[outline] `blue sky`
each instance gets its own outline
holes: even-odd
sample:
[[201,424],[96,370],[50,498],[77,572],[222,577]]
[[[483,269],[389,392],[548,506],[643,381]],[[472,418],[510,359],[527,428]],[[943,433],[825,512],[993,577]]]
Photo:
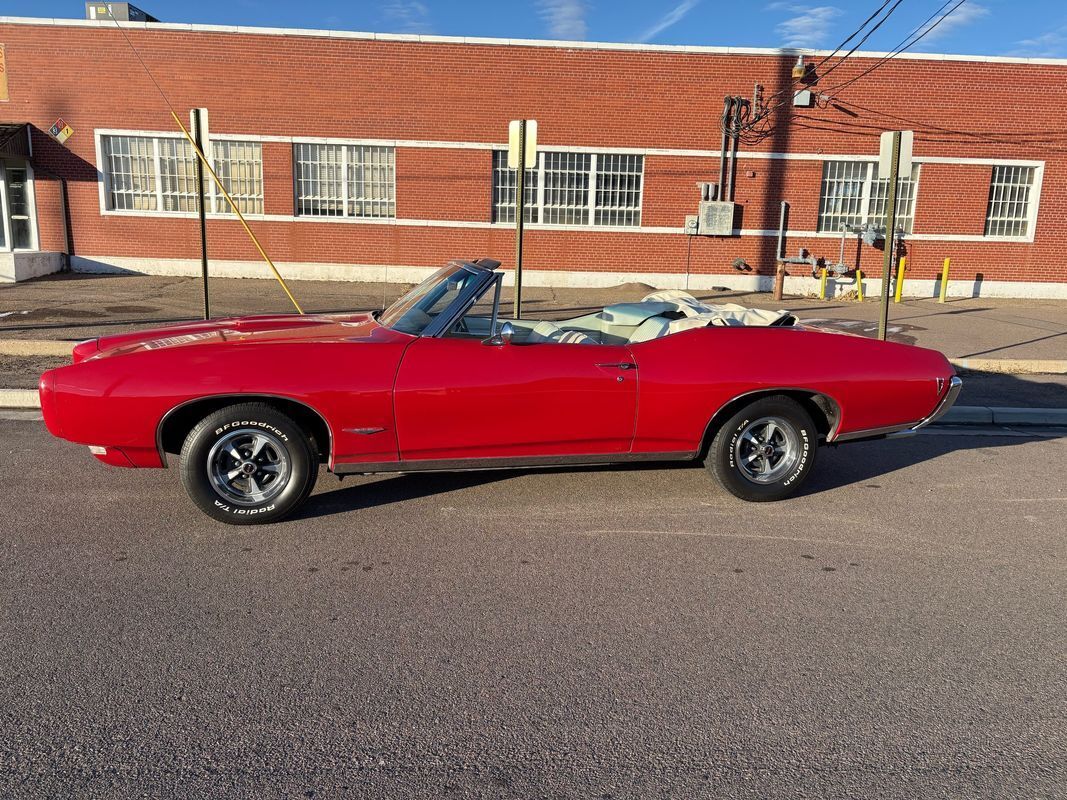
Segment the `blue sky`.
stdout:
[[[833,49],[881,3],[876,0],[815,0],[806,3],[789,0],[669,0],[662,2],[631,0],[360,0],[354,2],[243,0],[222,3],[215,0],[140,0],[135,4],[164,21],[521,38],[545,38],[702,45],[787,46]],[[1067,2],[1063,0],[968,0],[912,49],[924,51],[973,54],[1067,57]],[[903,0],[893,15],[866,43],[864,50],[889,50],[943,6],[944,0]],[[84,5],[76,0],[5,0],[3,13],[18,16],[82,17]]]

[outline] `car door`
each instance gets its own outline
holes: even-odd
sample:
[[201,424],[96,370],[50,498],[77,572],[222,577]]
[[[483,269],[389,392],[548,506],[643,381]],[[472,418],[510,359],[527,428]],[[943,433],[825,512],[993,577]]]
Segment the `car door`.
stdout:
[[394,400],[401,460],[520,459],[534,457],[591,457],[628,452],[634,436],[637,396],[637,368],[628,347],[615,345],[511,342],[491,344],[474,337],[446,338],[422,337],[407,348],[396,378]]

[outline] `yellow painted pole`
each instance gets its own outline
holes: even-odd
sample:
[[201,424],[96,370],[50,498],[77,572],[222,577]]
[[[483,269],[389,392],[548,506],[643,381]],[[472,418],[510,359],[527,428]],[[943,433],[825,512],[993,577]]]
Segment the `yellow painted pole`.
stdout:
[[943,267],[941,278],[940,293],[938,303],[945,303],[946,299],[949,276],[950,264],[950,258],[944,258]]
[[861,271],[858,267],[856,270],[856,276],[857,298],[859,302],[864,302],[863,283],[863,276]]
[[901,302],[902,292],[904,283],[906,266],[906,257],[901,257],[899,263],[897,274],[896,286],[894,302],[898,303]]
[[826,298],[827,274],[827,270],[824,266],[821,270],[820,287],[820,299],[825,300]]
[[172,110],[172,116],[184,135],[191,145],[219,189],[236,215],[258,251],[271,270],[299,314],[304,315],[303,310],[289,289],[286,283],[249,226],[243,215],[215,172],[211,164],[196,143],[176,113]]

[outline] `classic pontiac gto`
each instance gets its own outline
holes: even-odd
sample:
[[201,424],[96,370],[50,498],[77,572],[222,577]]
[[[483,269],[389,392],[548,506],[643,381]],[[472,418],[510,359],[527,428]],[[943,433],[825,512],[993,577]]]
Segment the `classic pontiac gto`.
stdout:
[[778,500],[795,492],[813,468],[818,445],[909,434],[931,422],[952,405],[962,385],[945,357],[936,351],[804,327],[789,314],[702,303],[684,292],[667,291],[564,321],[504,320],[499,312],[502,275],[495,260],[453,261],[381,313],[255,316],[194,323],[82,342],[74,348],[73,364],[41,375],[40,394],[45,423],[54,435],[84,445],[105,464],[126,467],[166,467],[169,454],[179,454],[181,479],[192,501],[211,517],[231,524],[276,521],[295,511],[314,487],[320,464],[336,474],[599,464],[632,461],[701,460],[731,494],[750,501]]

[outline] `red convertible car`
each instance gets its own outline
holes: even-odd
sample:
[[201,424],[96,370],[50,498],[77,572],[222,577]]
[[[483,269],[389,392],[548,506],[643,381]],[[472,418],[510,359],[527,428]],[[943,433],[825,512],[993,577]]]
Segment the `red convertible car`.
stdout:
[[193,501],[209,516],[228,523],[273,522],[293,512],[313,489],[321,463],[336,474],[596,464],[633,461],[701,460],[729,492],[748,501],[778,500],[795,492],[813,468],[818,445],[913,433],[952,405],[962,385],[944,356],[936,351],[804,327],[788,314],[705,304],[682,292],[663,292],[564,321],[503,320],[500,315],[501,274],[498,261],[451,262],[381,313],[261,316],[215,320],[91,340],[75,346],[73,364],[44,373],[39,384],[44,420],[53,435],[84,445],[106,465],[164,468],[171,453],[179,456],[181,480]]

